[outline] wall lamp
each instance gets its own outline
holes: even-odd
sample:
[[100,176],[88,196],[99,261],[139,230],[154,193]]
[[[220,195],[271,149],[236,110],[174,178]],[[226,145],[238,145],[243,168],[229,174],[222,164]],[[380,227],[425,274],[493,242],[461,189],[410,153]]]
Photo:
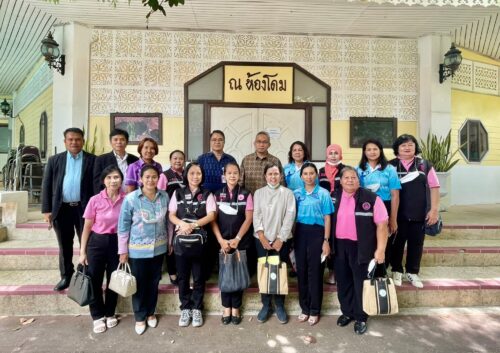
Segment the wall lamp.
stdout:
[[65,70],[65,55],[60,55],[59,45],[54,39],[50,30],[47,37],[42,40],[41,48],[41,52],[48,64],[50,68],[54,68],[64,76]]
[[446,80],[447,77],[453,77],[456,71],[460,65],[462,60],[461,51],[455,47],[455,43],[452,43],[451,47],[448,52],[444,56],[444,63],[439,65],[439,82],[442,83]]
[[5,117],[9,116],[10,110],[10,105],[5,98],[4,101],[0,103],[0,109],[4,116]]

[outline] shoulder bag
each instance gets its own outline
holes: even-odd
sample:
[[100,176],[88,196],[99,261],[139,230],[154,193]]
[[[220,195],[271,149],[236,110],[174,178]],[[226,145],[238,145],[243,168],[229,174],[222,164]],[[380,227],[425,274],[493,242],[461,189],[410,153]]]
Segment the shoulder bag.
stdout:
[[218,282],[221,292],[229,293],[243,290],[249,287],[250,283],[250,279],[247,262],[246,250],[237,250],[232,253],[225,253],[221,250],[219,254],[219,282]]

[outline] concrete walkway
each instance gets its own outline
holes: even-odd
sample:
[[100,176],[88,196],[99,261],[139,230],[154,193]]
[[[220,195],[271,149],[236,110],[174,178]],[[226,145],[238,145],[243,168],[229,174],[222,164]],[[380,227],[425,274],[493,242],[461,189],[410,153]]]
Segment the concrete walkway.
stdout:
[[[363,336],[354,335],[352,324],[344,328],[336,327],[337,316],[323,317],[318,325],[311,327],[306,323],[297,323],[293,317],[290,323],[281,326],[274,316],[265,324],[257,323],[255,317],[246,317],[240,326],[222,326],[218,316],[208,316],[202,328],[179,328],[177,324],[178,316],[161,316],[157,328],[147,330],[143,336],[137,336],[133,330],[134,321],[132,316],[123,317],[118,326],[102,334],[94,334],[91,330],[91,320],[89,316],[70,317],[66,316],[35,317],[35,321],[29,324],[21,325],[19,317],[0,317],[0,352],[45,352],[56,353],[85,352],[152,352],[205,352],[226,352],[230,353],[251,352],[276,352],[289,353],[312,352],[392,353],[415,352],[430,353],[434,352],[445,353],[479,352],[490,353],[500,352],[500,312],[485,312],[475,309],[470,314],[456,313],[439,313],[429,316],[418,315],[372,318],[369,322],[369,331]],[[313,343],[307,344],[305,340],[308,335]]]

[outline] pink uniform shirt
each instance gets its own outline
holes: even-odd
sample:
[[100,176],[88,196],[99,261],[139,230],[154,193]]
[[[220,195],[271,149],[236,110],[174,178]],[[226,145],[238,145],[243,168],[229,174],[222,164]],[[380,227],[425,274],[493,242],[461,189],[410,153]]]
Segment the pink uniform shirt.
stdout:
[[[430,188],[439,188],[440,186],[438,178],[434,168],[432,167],[429,171],[427,175],[427,181]],[[408,161],[400,159],[401,163],[406,170],[408,171],[411,165],[414,161],[414,158]]]
[[91,220],[94,222],[91,230],[96,233],[101,234],[112,234],[117,233],[119,215],[125,195],[122,190],[113,204],[112,200],[108,196],[105,189],[98,194],[90,198],[84,213],[83,218]]
[[157,188],[161,190],[166,190],[168,185],[168,181],[165,175],[166,174],[161,173],[159,177],[159,179],[157,184]]
[[[207,214],[210,212],[216,212],[216,202],[214,196],[210,193],[206,201],[206,210]],[[177,209],[177,189],[172,196],[169,203],[168,211],[171,213],[176,213]]]
[[[355,204],[354,193],[351,195],[342,190],[342,196],[338,211],[337,212],[337,218],[336,231],[335,235],[337,239],[344,239],[357,241],[357,233],[355,219]],[[388,221],[388,213],[382,200],[377,196],[374,206],[373,219],[375,224],[379,224]]]

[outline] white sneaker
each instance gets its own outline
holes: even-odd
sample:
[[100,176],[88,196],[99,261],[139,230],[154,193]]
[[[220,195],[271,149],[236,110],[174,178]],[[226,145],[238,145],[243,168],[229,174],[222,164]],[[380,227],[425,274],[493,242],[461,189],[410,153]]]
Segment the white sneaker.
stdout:
[[422,282],[417,274],[406,273],[406,279],[414,286],[418,288],[422,288],[424,287]]
[[203,325],[203,319],[201,310],[193,309],[192,312],[192,323],[193,327],[199,327]]
[[392,274],[394,283],[396,286],[400,286],[402,285],[402,281],[403,273],[399,272],[393,272]]
[[178,325],[181,327],[185,327],[189,326],[191,319],[191,312],[189,309],[185,309],[181,311],[181,315],[180,316]]

